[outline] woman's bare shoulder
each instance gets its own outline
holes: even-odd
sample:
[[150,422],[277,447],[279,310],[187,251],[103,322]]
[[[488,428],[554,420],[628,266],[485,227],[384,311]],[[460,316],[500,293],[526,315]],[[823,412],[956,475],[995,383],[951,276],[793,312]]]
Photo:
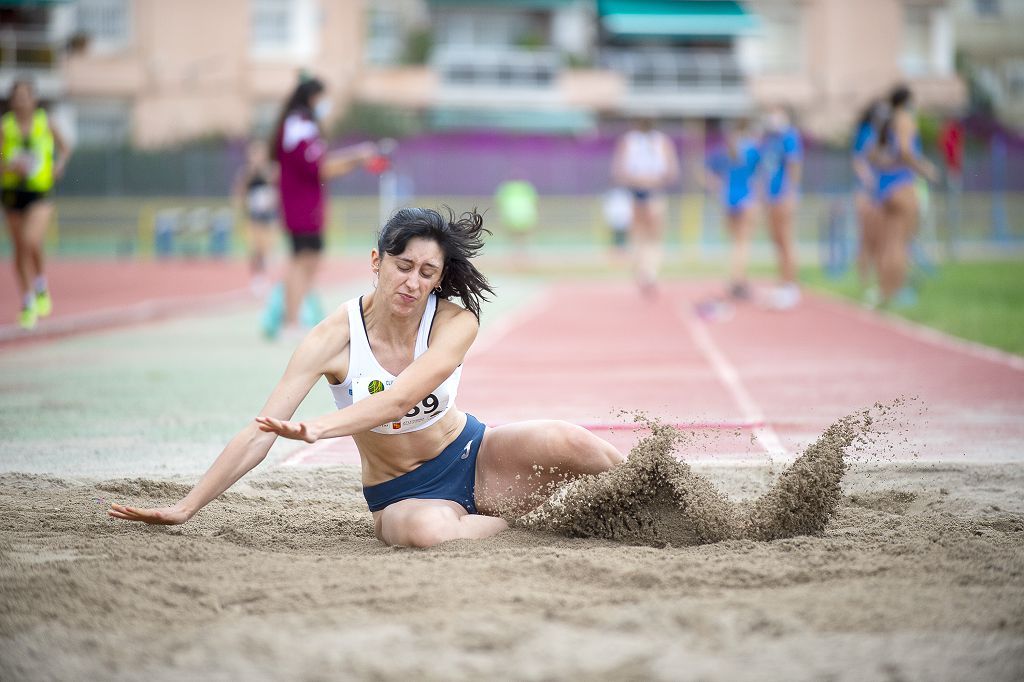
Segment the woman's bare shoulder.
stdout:
[[475,321],[475,317],[472,312],[453,302],[446,299],[438,299],[435,323],[442,321],[448,322],[454,320],[467,321],[471,319]]

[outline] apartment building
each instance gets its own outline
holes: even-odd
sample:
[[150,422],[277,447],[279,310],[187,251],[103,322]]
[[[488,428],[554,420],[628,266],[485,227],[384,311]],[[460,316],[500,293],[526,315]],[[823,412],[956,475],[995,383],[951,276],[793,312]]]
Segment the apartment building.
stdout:
[[1000,119],[1019,128],[1024,128],[1024,0],[955,0],[953,11],[956,27],[956,49],[962,64],[962,70],[967,73],[975,89],[974,97],[986,100]]
[[56,103],[82,145],[131,143],[148,148],[210,135],[238,136],[266,129],[301,72],[308,71],[324,79],[339,114],[355,101],[413,112],[430,128],[490,127],[573,132],[591,130],[601,122],[643,114],[675,122],[741,116],[776,101],[791,106],[807,129],[822,136],[845,132],[856,110],[872,95],[900,80],[912,84],[924,108],[953,109],[964,105],[966,90],[955,72],[952,0],[436,0],[56,0],[0,1],[0,88],[20,74],[33,76],[43,97]]

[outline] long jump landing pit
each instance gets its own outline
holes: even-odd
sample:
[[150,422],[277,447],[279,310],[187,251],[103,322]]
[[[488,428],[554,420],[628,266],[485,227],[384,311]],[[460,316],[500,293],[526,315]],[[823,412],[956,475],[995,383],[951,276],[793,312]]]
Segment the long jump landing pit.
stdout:
[[0,477],[0,679],[132,677],[159,679],[489,678],[514,679],[818,680],[823,679],[1018,680],[1024,673],[1024,470],[1021,465],[1024,383],[1015,361],[909,332],[830,301],[812,298],[790,315],[745,309],[727,324],[705,326],[688,315],[700,288],[670,285],[657,302],[644,302],[622,283],[558,284],[517,316],[487,332],[468,361],[458,403],[492,425],[535,416],[586,423],[626,449],[644,433],[620,427],[619,410],[640,411],[693,432],[676,453],[733,500],[755,499],[833,419],[875,403],[909,398],[885,416],[878,450],[855,454],[837,511],[823,533],[768,542],[732,540],[706,545],[653,547],[513,529],[486,541],[453,542],[425,551],[387,548],[375,541],[350,452],[326,447],[299,449],[281,465],[256,471],[184,527],[158,528],[112,523],[101,516],[109,499],[167,505],[188,490],[186,483],[145,479],[89,482],[12,474]]

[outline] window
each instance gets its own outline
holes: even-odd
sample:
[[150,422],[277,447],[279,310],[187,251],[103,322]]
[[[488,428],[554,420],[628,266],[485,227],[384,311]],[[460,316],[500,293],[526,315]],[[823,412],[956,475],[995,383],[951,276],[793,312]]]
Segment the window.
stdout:
[[112,146],[127,144],[131,137],[131,115],[130,106],[127,102],[119,100],[96,100],[94,101],[79,101],[74,104],[75,135],[78,145],[85,147]]
[[996,17],[1000,16],[1001,12],[1000,0],[974,0],[974,6],[976,14],[980,16],[991,17]]
[[314,55],[319,48],[319,18],[318,5],[311,0],[251,0],[250,9],[250,53],[258,57],[283,58],[307,58]]
[[456,46],[507,47],[517,46],[530,47],[539,47],[547,43],[547,22],[540,15],[532,14],[490,11],[486,12],[441,12],[436,15],[434,23],[439,44]]
[[901,63],[904,73],[909,76],[919,76],[929,74],[932,70],[931,50],[932,42],[932,24],[931,7],[910,5],[904,8],[904,38],[901,59]]
[[1024,59],[1013,59],[1007,61],[1004,65],[1004,71],[1006,79],[1006,93],[1008,98],[1017,99],[1024,98]]
[[800,71],[803,66],[803,26],[801,6],[781,5],[769,5],[759,8],[762,21],[762,31],[759,70],[765,73],[791,73]]
[[396,64],[401,60],[403,47],[403,39],[401,17],[400,13],[393,9],[376,6],[369,9],[369,26],[366,53],[366,59],[368,63],[380,65]]
[[131,3],[127,0],[80,0],[77,6],[76,21],[77,30],[88,35],[92,46],[99,50],[113,50],[125,48],[131,40]]
[[289,0],[252,0],[251,11],[252,44],[254,48],[258,49],[283,51],[288,49],[292,41],[293,28],[292,23],[293,19]]

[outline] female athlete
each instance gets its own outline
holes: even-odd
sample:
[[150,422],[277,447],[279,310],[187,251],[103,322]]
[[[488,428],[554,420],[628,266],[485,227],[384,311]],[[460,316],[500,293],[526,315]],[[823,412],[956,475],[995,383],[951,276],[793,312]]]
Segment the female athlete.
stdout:
[[[381,230],[369,262],[376,279],[374,289],[340,307],[312,330],[297,349],[259,416],[232,440],[195,487],[179,503],[163,509],[143,509],[113,504],[108,513],[115,518],[161,524],[182,524],[264,459],[278,435],[307,442],[352,435],[360,454],[364,497],[373,516],[377,538],[389,545],[425,547],[457,538],[485,538],[508,528],[498,512],[525,511],[537,505],[558,477],[598,473],[625,461],[619,450],[580,427],[561,421],[537,420],[489,428],[454,406],[464,359],[477,334],[481,303],[492,288],[471,261],[483,246],[482,216],[474,212],[455,217],[425,208],[400,209]],[[288,421],[320,376],[326,377],[338,410],[309,421]]]

